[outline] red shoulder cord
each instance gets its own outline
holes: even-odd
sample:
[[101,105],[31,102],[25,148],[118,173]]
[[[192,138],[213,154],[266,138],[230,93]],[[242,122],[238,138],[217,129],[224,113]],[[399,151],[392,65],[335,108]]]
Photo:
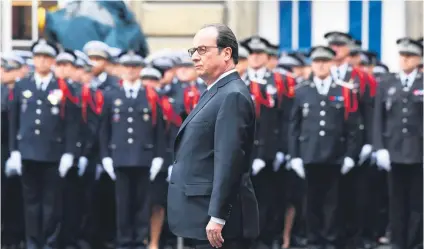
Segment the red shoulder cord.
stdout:
[[252,93],[254,97],[255,107],[255,112],[257,117],[261,116],[260,115],[261,105],[263,105],[269,108],[273,107],[272,106],[272,102],[273,100],[271,95],[267,93],[267,97],[265,98],[263,97],[259,84],[255,82],[251,81],[250,86],[251,93]]
[[164,114],[164,117],[166,117],[167,127],[168,130],[169,128],[170,123],[172,123],[178,127],[180,127],[182,124],[182,118],[176,113],[175,112],[173,107],[169,100],[169,97],[167,96],[163,96],[161,100],[161,106],[163,110]]
[[349,79],[354,80],[357,76],[359,80],[359,85],[361,97],[364,94],[366,85],[364,73],[362,70],[356,67],[354,67],[352,71],[351,78]]
[[123,87],[123,79],[120,79],[119,82],[118,82],[120,87]]
[[[350,89],[346,87],[342,87],[343,96],[344,100],[345,112],[345,120],[347,120],[349,116],[349,113],[356,112],[358,108],[358,101],[356,95],[357,94],[352,93],[351,89]],[[352,97],[353,99],[350,98]]]
[[151,107],[152,113],[152,124],[155,125],[156,125],[157,121],[157,105],[159,101],[159,98],[155,90],[150,86],[146,86],[146,96],[149,103]]
[[9,88],[9,92],[8,99],[9,101],[13,101],[14,99],[13,88]]
[[273,75],[274,75],[274,79],[276,86],[277,91],[278,107],[281,107],[283,94],[285,94],[286,90],[284,85],[282,75],[278,73],[274,72]]
[[366,74],[368,78],[368,83],[370,91],[370,95],[371,97],[375,97],[376,93],[377,86],[377,82],[373,75],[369,73],[366,73]]
[[195,106],[198,102],[200,98],[200,92],[197,87],[193,85],[193,86],[187,86],[184,92],[184,105],[186,113],[188,114],[193,110]]
[[90,90],[87,84],[84,84],[82,87],[81,105],[83,121],[86,122],[87,122],[87,109],[88,105],[91,101],[91,95]]
[[64,118],[65,113],[65,109],[66,101],[68,100],[72,102],[73,104],[77,104],[79,100],[78,99],[78,98],[72,95],[67,84],[64,79],[60,78],[57,80],[60,91],[61,90],[63,95],[61,101],[61,118]]

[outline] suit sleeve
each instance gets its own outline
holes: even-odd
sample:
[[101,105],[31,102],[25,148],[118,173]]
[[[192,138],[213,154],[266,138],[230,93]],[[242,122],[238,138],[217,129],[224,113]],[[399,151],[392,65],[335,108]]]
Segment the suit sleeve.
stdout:
[[294,98],[293,103],[291,107],[290,115],[288,127],[288,152],[290,156],[291,154],[291,158],[298,158],[300,157],[299,146],[299,141],[298,139],[300,135],[300,131],[302,118],[301,110],[299,107],[298,101],[299,101],[298,97]]
[[18,147],[17,136],[20,124],[20,99],[21,97],[19,84],[20,86],[21,82],[17,82],[14,87],[9,97],[9,141],[10,151],[14,151],[18,150]]
[[373,146],[375,150],[385,149],[384,148],[384,146],[382,136],[383,127],[384,119],[384,110],[382,98],[383,98],[383,85],[386,82],[382,82],[377,89],[376,97],[375,100],[374,105],[373,126]]
[[104,107],[103,112],[98,118],[100,123],[98,138],[99,143],[100,157],[103,158],[107,157],[111,157],[111,155],[109,147],[111,132],[111,107],[110,109],[111,101],[111,97],[109,94],[105,94],[105,103]]
[[159,157],[165,159],[167,150],[166,149],[166,145],[167,139],[166,141],[165,125],[165,121],[163,118],[163,112],[160,106],[158,104],[157,111],[158,109],[157,116],[157,121],[155,129],[155,136],[154,140],[156,144],[154,148],[155,148],[155,153],[154,157]]
[[248,165],[244,165],[245,152],[242,147],[247,146],[249,136],[252,136],[250,127],[254,124],[255,119],[252,106],[247,98],[238,92],[234,92],[225,97],[218,113],[215,125],[214,142],[214,173],[213,188],[208,213],[212,217],[223,219],[228,219],[230,213],[232,200],[234,200],[242,179],[242,175],[246,170]]

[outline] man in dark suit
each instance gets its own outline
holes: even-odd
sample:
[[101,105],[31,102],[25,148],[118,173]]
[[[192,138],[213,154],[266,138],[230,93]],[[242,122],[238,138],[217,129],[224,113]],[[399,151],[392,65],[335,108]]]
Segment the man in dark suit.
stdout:
[[205,25],[194,37],[193,46],[189,51],[198,73],[208,86],[195,108],[184,121],[177,135],[174,147],[174,159],[168,194],[168,213],[170,230],[176,235],[188,239],[195,248],[249,248],[249,240],[256,238],[259,232],[257,202],[250,178],[249,171],[255,124],[254,106],[248,89],[234,68],[238,61],[238,46],[237,41],[232,31],[223,24]]

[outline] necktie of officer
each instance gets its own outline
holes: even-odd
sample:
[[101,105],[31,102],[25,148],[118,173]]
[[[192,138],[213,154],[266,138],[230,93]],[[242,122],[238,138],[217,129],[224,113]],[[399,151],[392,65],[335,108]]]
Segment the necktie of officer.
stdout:
[[129,91],[128,98],[133,99],[134,99],[134,90],[133,89],[129,89]]
[[403,87],[406,87],[407,89],[408,85],[408,78],[405,78],[403,82]]

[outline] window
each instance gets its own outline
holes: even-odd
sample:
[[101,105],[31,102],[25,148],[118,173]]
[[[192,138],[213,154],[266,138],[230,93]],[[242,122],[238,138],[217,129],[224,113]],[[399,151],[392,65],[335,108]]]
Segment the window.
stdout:
[[19,5],[15,5],[16,0],[15,2],[14,0],[12,7],[12,39],[15,40],[31,40],[32,38],[32,16],[33,14],[31,5],[24,5],[25,2],[19,2],[18,1]]

